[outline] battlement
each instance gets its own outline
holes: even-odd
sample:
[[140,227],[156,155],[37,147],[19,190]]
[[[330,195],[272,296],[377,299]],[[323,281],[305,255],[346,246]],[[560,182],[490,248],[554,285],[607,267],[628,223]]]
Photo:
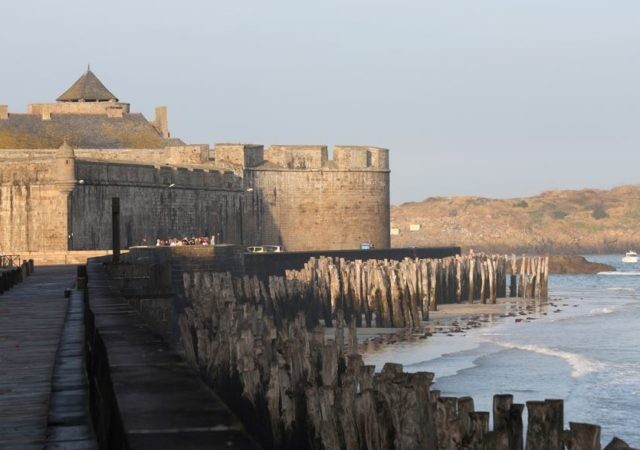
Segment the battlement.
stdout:
[[184,167],[154,166],[140,164],[87,161],[78,160],[76,164],[76,178],[81,185],[133,186],[170,189],[236,190],[242,190],[242,180],[232,172]]
[[266,149],[260,145],[232,144],[216,144],[213,152],[216,165],[237,167],[262,170],[277,169],[310,170],[389,170],[389,164],[388,149],[364,146],[334,146],[333,151],[333,159],[328,158],[328,146],[316,145],[273,145]]
[[229,165],[243,167],[254,167],[262,164],[264,157],[264,148],[262,145],[240,144],[232,144],[223,143],[219,144],[216,144],[213,154],[216,163],[222,166]]

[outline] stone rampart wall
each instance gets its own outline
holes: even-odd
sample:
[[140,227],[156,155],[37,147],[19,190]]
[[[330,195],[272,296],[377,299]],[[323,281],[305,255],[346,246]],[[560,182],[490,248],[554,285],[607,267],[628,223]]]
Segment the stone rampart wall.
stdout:
[[189,145],[187,146],[168,147],[160,149],[78,149],[74,151],[78,158],[111,162],[134,162],[146,164],[179,165],[200,165],[208,162],[209,147],[205,145]]
[[327,169],[323,170],[276,170],[255,168],[245,170],[245,186],[253,189],[247,203],[253,214],[247,216],[247,234],[255,237],[254,244],[282,244],[286,250],[295,251],[326,249],[358,249],[361,242],[372,242],[376,248],[385,248],[390,246],[389,172],[385,170],[344,171]]
[[159,238],[217,235],[218,242],[239,243],[243,241],[242,218],[244,192],[240,187],[240,180],[232,174],[175,168],[160,168],[131,164],[112,164],[78,161],[76,166],[78,183],[70,196],[69,212],[70,218],[70,248],[75,250],[90,249],[106,249],[111,247],[111,197],[119,197],[121,210],[121,243],[124,248],[137,245],[152,244]]
[[65,251],[67,243],[67,213],[66,200],[73,175],[74,165],[72,159],[60,157],[56,158],[16,161],[3,161],[0,165],[0,253],[13,253],[41,251]]
[[107,114],[111,110],[116,110],[121,111],[120,116],[124,113],[130,113],[130,105],[126,103],[114,102],[59,102],[55,103],[37,103],[28,105],[28,114],[40,114],[47,116],[54,114]]
[[19,253],[39,251],[64,251],[67,247],[67,193],[52,185],[0,185],[0,253]]
[[[208,146],[171,147],[163,149],[84,149],[0,150],[1,217],[3,250],[35,252],[108,249],[111,245],[111,197],[120,197],[122,205],[122,245],[128,246],[152,243],[158,238],[216,235],[218,242],[244,244],[279,244],[288,250],[355,249],[363,242],[372,242],[376,248],[390,247],[388,150],[369,147],[335,147],[333,160],[328,159],[326,146],[273,146],[263,152],[262,146],[225,144],[214,155],[216,162],[211,162]],[[216,169],[217,159],[221,159],[222,170]],[[66,192],[71,193],[67,204]]]
[[[125,162],[152,165],[165,165],[186,166],[208,164],[209,160],[209,149],[207,145],[188,145],[153,149],[74,149],[74,153],[77,159],[110,162]],[[20,161],[55,157],[60,149],[32,149],[28,150],[18,149],[2,149],[0,153],[0,161]]]
[[330,159],[327,146],[317,145],[273,145],[265,150],[263,146],[243,144],[216,144],[212,154],[216,163],[224,167],[227,163],[232,166],[250,168],[257,167],[264,163],[269,163],[269,168],[275,168],[299,170],[362,170],[366,169],[375,170],[389,170],[388,149],[364,146],[334,146],[333,151],[333,159]]

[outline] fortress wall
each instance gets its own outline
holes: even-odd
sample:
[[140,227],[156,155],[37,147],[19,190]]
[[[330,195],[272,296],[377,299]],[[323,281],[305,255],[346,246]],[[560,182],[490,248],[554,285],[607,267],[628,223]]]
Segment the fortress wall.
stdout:
[[173,184],[181,188],[205,189],[242,190],[242,180],[231,172],[221,172],[216,170],[200,169],[181,167],[156,166],[130,163],[110,163],[95,161],[76,160],[75,175],[76,179],[96,184],[112,184],[145,186],[165,188]]
[[124,113],[130,113],[130,105],[126,103],[112,102],[58,102],[56,103],[37,103],[28,105],[28,114],[35,114],[45,115],[56,114],[107,114],[109,110],[118,110]]
[[67,209],[66,204],[69,187],[68,180],[62,179],[70,176],[73,170],[73,161],[62,158],[25,162],[3,162],[0,166],[0,253],[19,253],[45,251],[64,251],[67,247]]
[[248,213],[246,227],[248,236],[256,236],[255,244],[281,244],[289,251],[324,249],[358,249],[361,242],[371,242],[378,248],[390,247],[389,171],[383,170],[362,170],[358,171],[332,170],[303,170],[245,169],[245,185],[254,188],[247,200]]
[[389,170],[388,149],[372,147],[356,146],[335,146],[333,150],[333,159],[334,163],[337,168],[346,170],[353,169],[362,169],[367,168],[383,170]]
[[147,164],[186,165],[199,165],[208,162],[209,149],[207,145],[190,145],[186,146],[168,147],[160,149],[76,149],[75,153],[78,158],[83,159],[96,160],[112,162],[135,162]]
[[0,190],[0,252],[5,254],[16,253],[47,251],[64,251],[67,247],[67,215],[66,203],[68,194],[58,189],[54,186],[40,185],[1,185]]
[[264,147],[260,145],[238,144],[216,144],[213,153],[216,164],[228,164],[241,167],[254,167],[262,163],[264,159]]
[[326,146],[312,146],[314,145],[302,146],[272,145],[264,153],[264,159],[267,161],[282,167],[292,169],[321,169],[328,160],[328,151]]
[[244,192],[240,187],[240,180],[232,174],[180,168],[160,168],[131,164],[108,164],[93,162],[77,161],[77,180],[84,180],[84,184],[78,184],[70,196],[69,214],[70,218],[71,249],[75,250],[111,248],[111,197],[119,197],[121,208],[121,241],[123,247],[155,243],[157,238],[212,235],[216,234],[223,243],[242,243],[243,237],[241,214],[244,206]]
[[[129,162],[153,165],[199,165],[209,162],[209,149],[207,145],[189,145],[185,146],[169,147],[158,149],[75,149],[73,154],[79,159],[112,162]],[[45,158],[53,158],[57,153],[59,149],[35,149],[31,150],[17,149],[2,149],[0,153],[0,161]]]
[[13,161],[17,162],[27,160],[36,159],[40,159],[53,158],[57,155],[58,149],[35,149],[31,150],[19,149],[0,149],[0,161]]

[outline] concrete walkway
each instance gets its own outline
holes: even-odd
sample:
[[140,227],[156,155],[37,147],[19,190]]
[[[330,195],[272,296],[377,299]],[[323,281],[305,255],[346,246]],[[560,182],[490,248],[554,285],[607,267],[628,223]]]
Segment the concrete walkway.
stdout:
[[0,296],[0,449],[19,449],[42,448],[46,443],[47,422],[53,370],[59,341],[64,325],[68,302],[64,297],[64,289],[72,286],[75,280],[76,266],[54,266],[52,267],[37,267],[34,273],[12,289]]

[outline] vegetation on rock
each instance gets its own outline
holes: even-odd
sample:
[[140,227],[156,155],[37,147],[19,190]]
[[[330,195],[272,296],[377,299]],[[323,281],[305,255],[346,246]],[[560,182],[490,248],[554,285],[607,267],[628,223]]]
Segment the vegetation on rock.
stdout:
[[[399,228],[399,235],[392,236],[392,246],[417,246],[459,245],[466,249],[491,252],[515,252],[571,254],[623,252],[640,246],[640,185],[629,185],[607,190],[584,189],[579,190],[548,191],[536,196],[527,198],[493,199],[466,196],[450,197],[432,197],[420,202],[413,202],[392,207],[391,214],[392,228]],[[410,224],[420,224],[419,230],[409,231]]]

